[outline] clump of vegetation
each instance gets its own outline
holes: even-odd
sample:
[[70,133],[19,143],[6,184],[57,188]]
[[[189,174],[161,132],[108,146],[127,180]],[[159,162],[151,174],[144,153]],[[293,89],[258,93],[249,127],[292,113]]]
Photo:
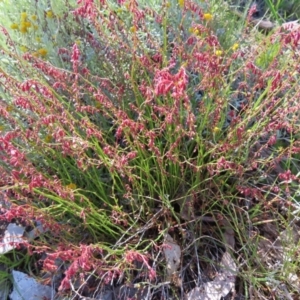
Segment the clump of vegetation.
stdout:
[[[287,293],[292,297],[298,295],[297,250],[299,237],[295,236],[299,212],[299,103],[295,100],[299,95],[299,31],[277,29],[265,36],[235,17],[228,5],[224,7],[222,1],[199,2],[195,1],[97,1],[85,0],[77,4],[63,1],[56,7],[29,6],[1,28],[3,37],[0,67],[0,156],[0,188],[4,204],[0,216],[3,221],[21,224],[29,230],[41,223],[45,231],[37,239],[24,242],[20,251],[26,251],[27,263],[38,278],[48,273],[50,280],[58,269],[65,274],[55,287],[62,295],[73,294],[91,296],[97,286],[96,292],[109,286],[124,286],[129,283],[148,289],[149,299],[182,298],[197,286],[215,278],[222,255],[227,250],[237,265],[236,293],[247,298],[263,299]],[[181,267],[169,279],[164,254],[167,233],[182,250]],[[271,254],[275,243],[284,253]],[[60,22],[55,31],[53,19]],[[12,260],[6,259],[8,268]]]

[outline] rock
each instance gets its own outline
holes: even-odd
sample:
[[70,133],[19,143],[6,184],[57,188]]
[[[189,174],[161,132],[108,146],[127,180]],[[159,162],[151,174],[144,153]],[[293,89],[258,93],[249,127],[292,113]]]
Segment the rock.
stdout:
[[0,254],[4,254],[15,248],[18,243],[22,243],[24,240],[22,239],[23,233],[24,235],[25,228],[21,226],[19,226],[14,223],[10,223],[7,227],[6,231],[5,231],[3,239],[1,243],[0,244]]
[[10,300],[39,300],[52,299],[52,294],[53,296],[55,292],[51,287],[40,284],[33,278],[32,278],[26,274],[18,271],[12,271],[13,281],[13,291],[10,295]]

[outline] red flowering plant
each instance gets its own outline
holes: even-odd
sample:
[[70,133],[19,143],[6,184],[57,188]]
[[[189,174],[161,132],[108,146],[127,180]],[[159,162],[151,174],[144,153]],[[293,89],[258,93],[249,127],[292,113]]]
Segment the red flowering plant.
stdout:
[[[217,263],[210,253],[224,251],[224,232],[230,227],[235,240],[230,250],[243,270],[239,275],[242,287],[253,286],[261,293],[261,285],[269,285],[268,279],[254,282],[250,274],[258,264],[265,267],[255,275],[265,276],[270,271],[267,260],[259,262],[253,253],[263,251],[259,238],[263,238],[266,223],[275,222],[278,231],[295,219],[297,213],[299,137],[298,96],[299,31],[278,29],[268,36],[260,36],[249,28],[241,33],[241,41],[234,41],[234,32],[226,34],[227,40],[220,33],[222,29],[215,18],[225,18],[219,5],[186,1],[154,3],[151,7],[142,1],[80,1],[69,10],[73,21],[63,23],[76,40],[57,46],[57,55],[64,63],[27,51],[21,57],[7,29],[1,28],[6,44],[2,49],[0,76],[0,119],[1,123],[0,144],[0,189],[8,205],[1,210],[1,218],[9,222],[14,221],[30,227],[40,221],[46,230],[44,238],[24,244],[32,255],[42,255],[40,272],[55,273],[61,261],[66,275],[56,288],[63,293],[76,288],[77,293],[87,293],[96,279],[102,286],[144,282],[155,293],[165,294],[165,288],[158,284],[156,292],[153,283],[166,282],[168,278],[163,254],[165,233],[170,233],[182,249],[182,266],[191,265],[187,271],[181,270],[181,283],[173,277],[168,293],[187,293],[195,287],[195,268],[201,278],[201,268],[206,269]],[[205,230],[202,219],[212,223]],[[201,235],[208,236],[194,248]],[[136,269],[141,273],[134,278]]]

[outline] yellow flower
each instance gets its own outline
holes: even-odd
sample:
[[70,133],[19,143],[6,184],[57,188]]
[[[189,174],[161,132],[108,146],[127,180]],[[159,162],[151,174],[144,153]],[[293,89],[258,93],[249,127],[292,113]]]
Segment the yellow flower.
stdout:
[[44,140],[46,143],[50,143],[52,141],[52,137],[50,134],[48,135],[44,138]]
[[216,127],[213,128],[213,133],[218,133],[222,130],[220,128]]
[[190,29],[189,27],[189,32],[196,35],[200,35],[200,31],[195,27],[191,27]]
[[28,50],[28,48],[27,47],[22,45],[21,47],[20,45],[20,50],[23,52],[27,52]]
[[82,42],[78,39],[79,40],[75,40],[75,43],[79,46],[81,43]]
[[196,29],[192,32],[196,35],[199,35],[200,33],[201,32],[197,29]]
[[24,26],[28,27],[27,28],[31,27],[31,23],[27,21],[25,21],[24,24]]
[[27,28],[28,28],[25,24],[21,24],[21,26],[19,30],[20,30],[20,32],[24,34],[28,32]]
[[54,15],[52,11],[50,10],[49,9],[46,13],[46,17],[50,19],[54,17]]
[[11,29],[15,30],[19,29],[19,25],[16,23],[12,23],[10,27]]
[[186,0],[178,0],[178,3],[180,7],[184,7],[185,1]]
[[37,50],[38,55],[42,57],[45,57],[46,56],[48,52],[47,49],[43,48],[39,48],[41,49]]
[[9,112],[13,111],[14,109],[12,105],[9,105],[6,107],[6,111]]
[[136,31],[136,27],[135,26],[131,26],[133,27],[130,27],[130,31],[133,33],[137,32]]
[[239,45],[240,44],[237,43],[233,44],[232,49],[234,51],[236,51],[238,49]]
[[21,15],[21,21],[25,21],[27,18],[27,13],[26,12],[22,12]]
[[71,183],[65,186],[68,187],[66,188],[73,190],[75,190],[77,187],[75,183]]
[[37,20],[37,16],[36,15],[32,15],[31,18],[34,22],[35,21]]
[[41,42],[41,38],[40,37],[36,37],[35,39],[39,44]]
[[203,19],[207,21],[213,20],[211,19],[213,18],[212,14],[208,13],[204,13],[206,14],[203,14]]
[[223,52],[224,51],[218,50],[216,50],[215,53],[217,56],[222,56]]

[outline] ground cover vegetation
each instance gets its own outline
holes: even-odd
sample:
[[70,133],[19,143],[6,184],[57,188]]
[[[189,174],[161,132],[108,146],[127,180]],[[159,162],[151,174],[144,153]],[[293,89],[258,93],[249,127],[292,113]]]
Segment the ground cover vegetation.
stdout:
[[[0,3],[7,13],[1,26],[0,87],[0,154],[1,228],[10,223],[22,225],[28,231],[41,224],[43,229],[36,239],[19,243],[13,251],[0,256],[0,263],[5,267],[0,280],[7,280],[12,269],[24,271],[55,288],[57,299],[75,299],[81,296],[94,297],[105,289],[122,287],[124,299],[135,290],[134,299],[185,299],[193,289],[216,278],[224,252],[234,261],[234,287],[225,295],[226,299],[297,299],[299,292],[299,175],[300,141],[299,100],[300,32],[294,24],[280,25],[283,21],[299,16],[297,1],[283,13],[283,1],[265,1],[268,17],[278,25],[269,32],[261,32],[251,21],[257,10],[256,5],[242,6],[242,15],[234,13],[238,3],[222,1],[155,1],[61,0],[24,2],[8,7],[4,0]],[[180,265],[171,271],[164,250],[170,246],[170,238],[181,250]]]

